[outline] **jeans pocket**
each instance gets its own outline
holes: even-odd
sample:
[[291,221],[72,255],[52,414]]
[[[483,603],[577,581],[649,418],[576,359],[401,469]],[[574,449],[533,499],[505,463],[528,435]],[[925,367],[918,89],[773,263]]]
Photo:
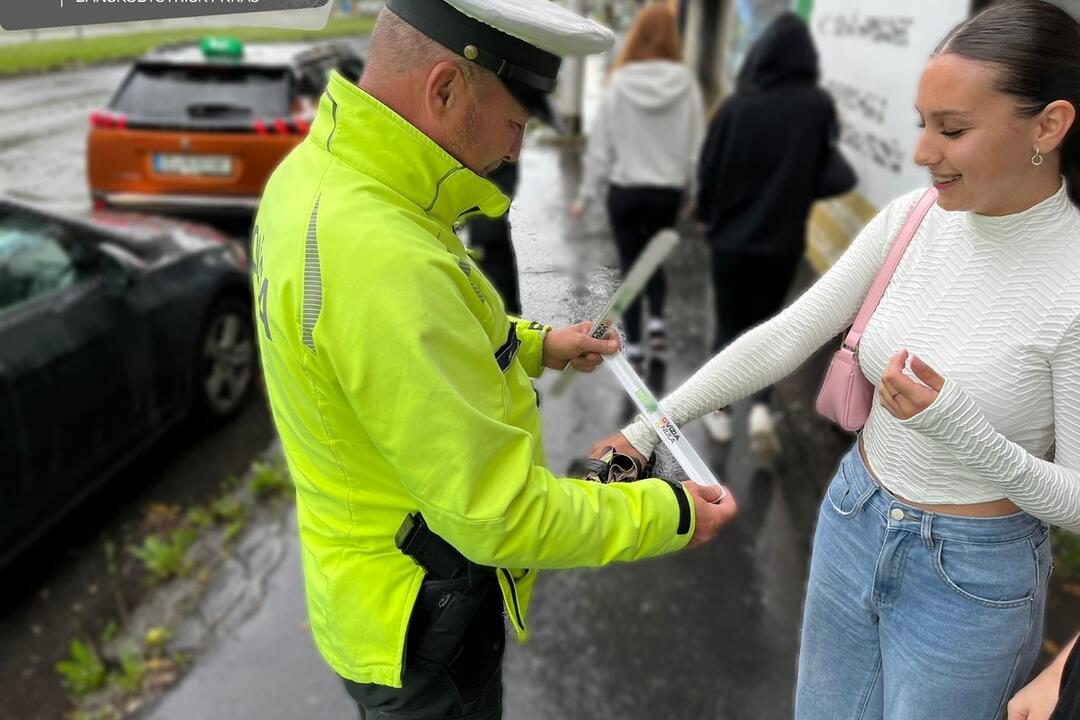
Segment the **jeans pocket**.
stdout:
[[946,539],[939,540],[935,561],[936,571],[947,586],[962,597],[984,606],[994,608],[1010,608],[1022,606],[1033,602],[1041,584],[1040,561],[1034,545],[1036,535],[1013,541],[994,543],[977,543]]
[[858,508],[858,497],[847,477],[847,471],[842,463],[826,491],[826,500],[836,514],[842,517],[851,517]]

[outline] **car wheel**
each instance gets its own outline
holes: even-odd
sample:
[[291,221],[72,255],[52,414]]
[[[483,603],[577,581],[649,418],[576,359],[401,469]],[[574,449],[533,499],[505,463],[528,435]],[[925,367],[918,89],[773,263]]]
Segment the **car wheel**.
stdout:
[[237,411],[248,397],[253,384],[255,361],[255,348],[252,323],[248,308],[236,299],[226,298],[215,303],[205,320],[196,351],[196,369],[194,377],[194,402],[196,413],[208,418],[223,419]]

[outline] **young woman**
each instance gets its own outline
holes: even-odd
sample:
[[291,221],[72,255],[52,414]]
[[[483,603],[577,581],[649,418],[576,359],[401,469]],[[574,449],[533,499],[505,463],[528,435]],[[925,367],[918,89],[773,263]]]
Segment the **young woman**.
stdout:
[[[704,106],[694,75],[681,62],[681,49],[675,15],[666,6],[649,5],[635,19],[600,102],[597,116],[591,129],[580,193],[570,211],[578,219],[590,204],[605,198],[624,274],[628,271],[656,231],[675,226],[680,207],[693,179],[696,160],[704,133]],[[649,310],[648,333],[650,345],[657,350],[667,347],[664,319],[665,283],[663,273],[659,271],[645,287]],[[624,314],[627,342],[625,350],[631,361],[640,364],[642,357],[641,301],[636,302]]]
[[[1075,117],[1080,101],[1080,24],[1059,8],[1037,0],[1016,0],[992,6],[953,29],[932,55],[922,75],[915,104],[922,128],[915,156],[941,194],[914,236],[858,347],[862,371],[879,388],[867,425],[826,490],[817,525],[804,611],[796,707],[799,720],[868,718],[958,720],[999,718],[1031,669],[1039,650],[1051,556],[1047,522],[1080,532],[1080,136]],[[737,339],[664,402],[674,420],[684,423],[778,381],[851,323],[890,247],[922,190],[894,200],[863,230],[833,267],[787,310]],[[641,418],[602,444],[647,454],[658,440]]]

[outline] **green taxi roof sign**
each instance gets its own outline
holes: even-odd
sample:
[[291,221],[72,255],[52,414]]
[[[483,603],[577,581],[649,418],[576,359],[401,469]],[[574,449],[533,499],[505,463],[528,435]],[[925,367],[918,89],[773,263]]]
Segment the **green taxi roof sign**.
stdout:
[[205,57],[210,58],[241,58],[244,54],[244,45],[242,41],[235,38],[210,36],[203,38],[201,45],[201,49]]

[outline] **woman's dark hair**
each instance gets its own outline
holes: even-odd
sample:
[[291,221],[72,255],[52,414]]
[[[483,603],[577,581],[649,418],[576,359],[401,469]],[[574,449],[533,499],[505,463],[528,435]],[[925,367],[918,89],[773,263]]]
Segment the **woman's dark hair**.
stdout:
[[[994,64],[999,69],[994,89],[1017,98],[1020,117],[1036,116],[1049,104],[1058,100],[1069,101],[1080,113],[1080,24],[1064,10],[1043,0],[1005,0],[981,11],[952,30],[936,48],[934,55],[953,54],[970,60]],[[1080,207],[1080,122],[1078,116],[1062,144],[1061,167],[1073,203]]]

